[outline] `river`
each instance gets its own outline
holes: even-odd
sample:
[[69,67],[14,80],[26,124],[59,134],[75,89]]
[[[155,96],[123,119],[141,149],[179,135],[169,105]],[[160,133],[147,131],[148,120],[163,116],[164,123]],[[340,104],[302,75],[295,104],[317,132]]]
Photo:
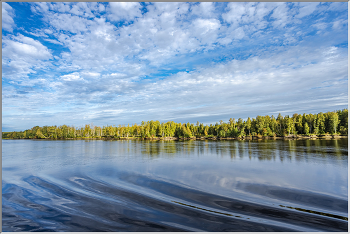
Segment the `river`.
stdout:
[[319,139],[317,140],[277,140],[169,141],[152,141],[130,140],[109,141],[93,140],[2,140],[2,231],[9,231],[165,231],[344,231],[348,231],[348,139],[329,140]]

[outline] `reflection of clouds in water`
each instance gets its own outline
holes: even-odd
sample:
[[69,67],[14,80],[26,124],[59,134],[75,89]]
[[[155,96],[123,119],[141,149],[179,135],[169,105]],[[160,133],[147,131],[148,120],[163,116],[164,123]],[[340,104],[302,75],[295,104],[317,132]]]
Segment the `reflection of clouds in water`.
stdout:
[[340,140],[298,140],[284,141],[280,140],[244,141],[137,141],[130,140],[116,141],[20,141],[24,145],[16,147],[9,140],[10,145],[4,144],[5,149],[12,146],[10,153],[5,154],[4,168],[18,167],[18,155],[26,156],[21,160],[27,167],[22,171],[30,171],[37,173],[63,167],[70,168],[89,166],[93,167],[107,163],[119,170],[127,170],[146,171],[150,174],[154,173],[187,184],[192,184],[197,187],[214,190],[220,189],[225,193],[234,191],[238,182],[265,184],[272,184],[283,187],[313,189],[318,190],[321,185],[328,194],[345,194],[341,186],[342,182],[347,182],[347,139]]
[[[291,224],[291,215],[295,214],[294,224],[303,229],[312,222],[311,228],[329,228],[326,217],[319,223],[320,217],[291,210],[287,206],[342,216],[347,216],[347,139],[337,140],[298,141],[138,141],[134,140],[112,141],[84,141],[80,140],[64,141],[16,140],[3,141],[3,192],[5,199],[5,211],[11,213],[19,202],[25,206],[30,204],[30,212],[45,205],[50,208],[42,217],[53,217],[63,211],[78,222],[81,214],[89,214],[96,221],[96,217],[110,218],[112,213],[118,222],[107,222],[112,225],[119,224],[124,225],[124,218],[130,218],[127,214],[137,214],[141,223],[145,225],[153,218],[165,217],[169,221],[181,217],[179,223],[188,222],[190,228],[196,226],[188,220],[195,222],[199,216],[207,215],[208,219],[201,220],[208,224],[207,230],[213,230],[207,221],[215,217],[218,223],[227,225],[227,220],[223,221],[215,212],[228,213],[235,213],[243,219],[250,217],[249,221],[258,224],[265,223],[260,220],[254,221],[259,216],[270,224],[274,218],[289,217],[278,224],[285,228],[285,224]],[[14,197],[19,198],[14,205],[8,201]],[[189,205],[184,207],[172,200]],[[94,226],[90,221],[83,227]],[[204,209],[196,209],[190,206],[200,207]],[[55,226],[62,225],[59,221]]]

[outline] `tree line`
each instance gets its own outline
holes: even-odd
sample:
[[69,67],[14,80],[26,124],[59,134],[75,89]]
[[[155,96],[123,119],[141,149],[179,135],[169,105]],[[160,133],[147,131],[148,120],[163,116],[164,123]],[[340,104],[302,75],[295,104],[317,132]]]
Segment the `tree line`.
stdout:
[[139,138],[170,137],[186,138],[197,137],[232,137],[255,136],[268,136],[272,137],[277,136],[304,135],[316,135],[333,134],[348,135],[348,109],[345,109],[331,112],[314,114],[296,114],[283,116],[279,114],[276,119],[274,116],[258,116],[255,118],[249,118],[244,121],[241,117],[237,121],[231,117],[228,122],[219,121],[219,123],[207,125],[197,122],[196,124],[190,123],[177,123],[170,121],[163,123],[151,120],[146,122],[142,121],[140,125],[136,124],[131,125],[105,126],[101,127],[91,124],[87,124],[83,127],[79,127],[63,125],[59,126],[45,126],[41,127],[37,126],[24,131],[2,132],[2,139],[63,139],[88,138],[124,138],[135,137]]

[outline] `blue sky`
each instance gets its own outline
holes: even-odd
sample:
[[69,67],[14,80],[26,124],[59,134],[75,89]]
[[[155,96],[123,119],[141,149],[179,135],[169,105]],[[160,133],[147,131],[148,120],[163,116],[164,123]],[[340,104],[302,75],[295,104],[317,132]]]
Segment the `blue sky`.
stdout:
[[141,123],[141,121],[157,120],[162,121],[215,123],[221,120],[227,122],[229,118],[243,118],[267,115],[328,112],[348,107],[348,4],[344,2],[302,3],[240,3],[236,2],[226,3],[90,3],[2,2],[2,131],[25,130],[37,125],[71,125],[80,126],[91,123],[98,126]]

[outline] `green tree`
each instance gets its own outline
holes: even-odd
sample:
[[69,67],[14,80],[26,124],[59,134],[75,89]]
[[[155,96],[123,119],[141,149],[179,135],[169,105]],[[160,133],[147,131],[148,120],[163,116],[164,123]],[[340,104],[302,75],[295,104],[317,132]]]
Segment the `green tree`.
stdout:
[[252,123],[250,118],[248,117],[247,121],[246,122],[246,129],[248,130],[248,134],[250,135],[251,125]]
[[282,115],[281,114],[280,112],[279,114],[276,120],[277,120],[278,130],[278,135],[283,135],[284,129],[284,119]]
[[287,130],[289,136],[292,131],[293,133],[294,128],[293,130],[294,124],[292,118],[291,119],[288,115],[283,119],[285,119]]
[[37,139],[44,139],[45,137],[42,133],[39,128],[38,128],[35,135]]
[[304,125],[304,134],[308,135],[309,134],[309,130],[310,130],[307,122],[305,122]]
[[338,114],[335,112],[330,112],[329,117],[329,122],[331,133],[334,134],[338,131],[336,131],[337,129],[337,125],[338,127],[339,121]]

